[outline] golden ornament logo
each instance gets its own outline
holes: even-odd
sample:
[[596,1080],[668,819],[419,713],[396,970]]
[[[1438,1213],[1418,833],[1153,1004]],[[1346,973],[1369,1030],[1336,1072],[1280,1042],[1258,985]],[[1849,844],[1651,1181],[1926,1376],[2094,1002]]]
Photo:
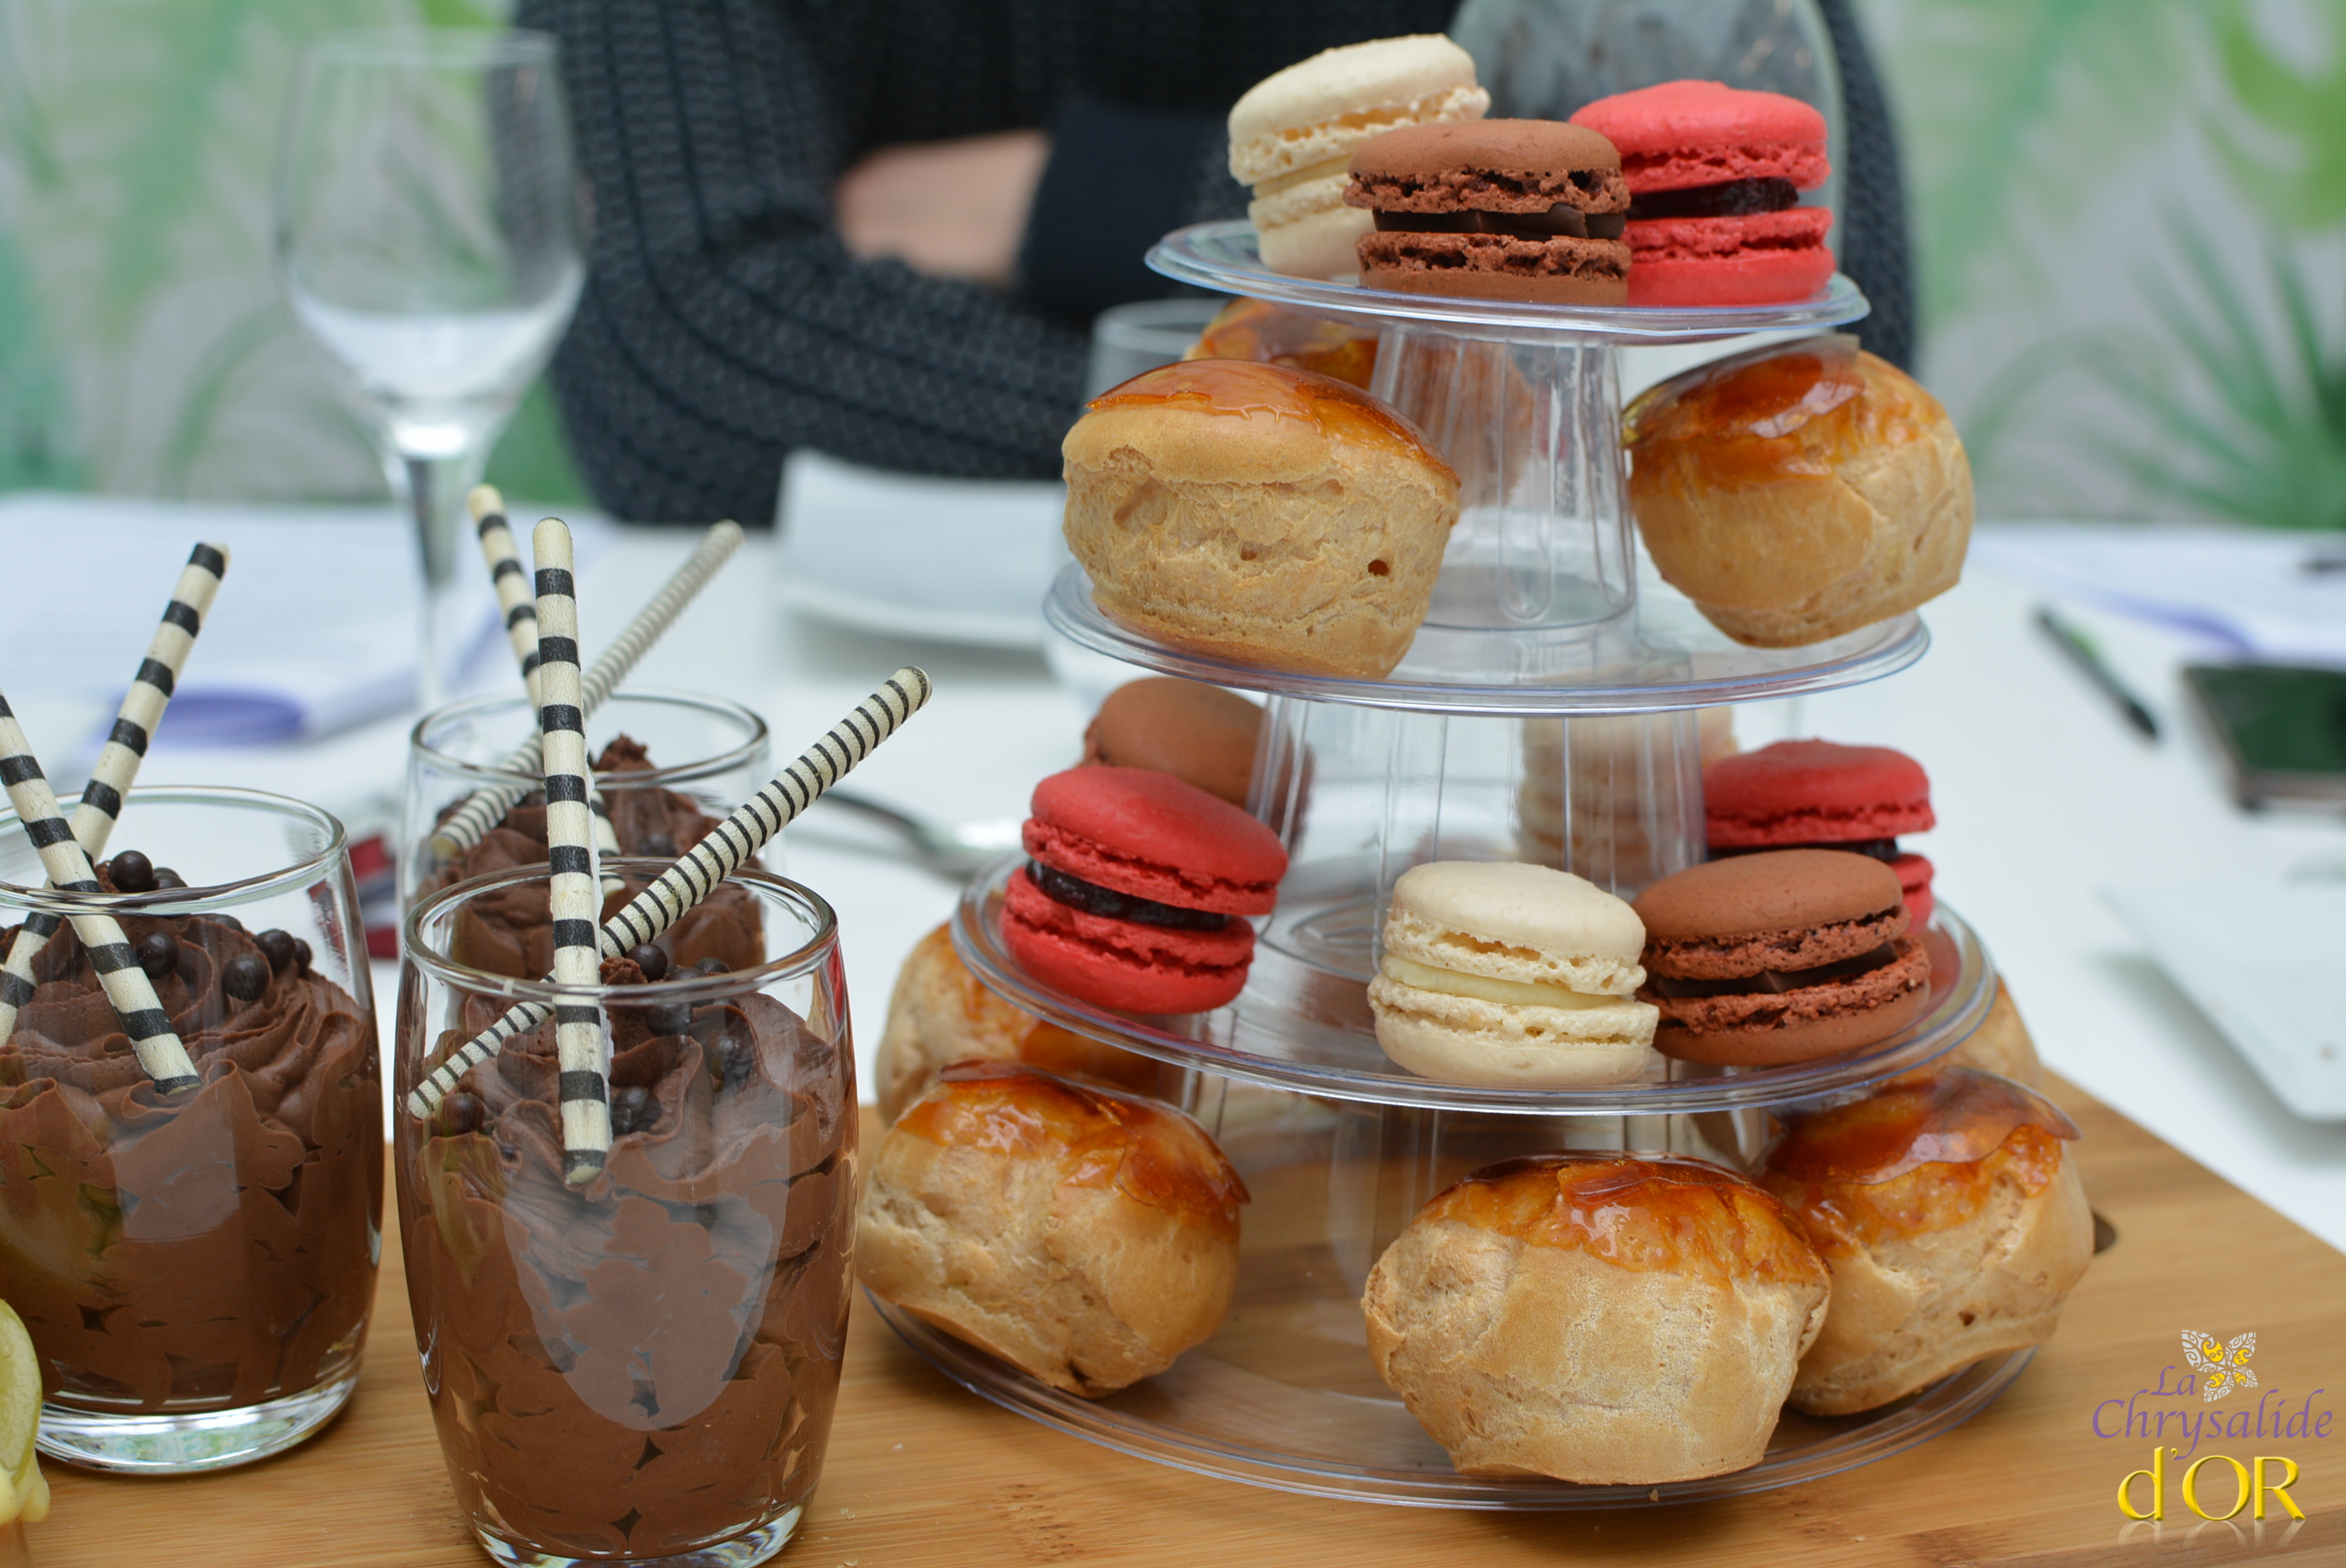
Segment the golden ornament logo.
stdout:
[[2203,1400],[2214,1401],[2224,1398],[2236,1388],[2257,1388],[2257,1376],[2247,1365],[2256,1348],[2255,1332],[2243,1333],[2229,1341],[2219,1343],[2213,1336],[2193,1330],[2184,1330],[2180,1337],[2185,1357],[2193,1371],[2206,1375],[2201,1390]]

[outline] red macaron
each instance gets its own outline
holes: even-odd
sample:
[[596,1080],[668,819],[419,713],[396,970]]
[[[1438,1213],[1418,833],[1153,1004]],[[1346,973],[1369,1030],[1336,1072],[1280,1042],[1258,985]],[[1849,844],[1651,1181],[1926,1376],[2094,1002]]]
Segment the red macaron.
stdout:
[[1247,812],[1168,774],[1131,768],[1089,765],[1046,778],[1035,788],[1022,839],[1031,861],[1008,881],[1002,917],[1002,935],[1011,952],[1034,978],[1096,1005],[1143,1013],[1181,1013],[1218,1007],[1236,998],[1245,983],[1253,951],[1254,932],[1244,917],[1270,912],[1288,859],[1275,834]]
[[1707,836],[1712,858],[1753,850],[1803,847],[1853,850],[1887,862],[1895,872],[1916,928],[1927,922],[1933,908],[1931,863],[1925,857],[1901,850],[1897,836],[1934,827],[1928,776],[1919,762],[1894,748],[1842,745],[1819,739],[1784,740],[1754,751],[1723,758],[1703,771]]
[[1680,80],[1599,99],[1574,113],[1570,122],[1602,134],[1617,147],[1632,199],[1625,237],[1632,252],[1627,300],[1632,306],[1735,306],[1799,301],[1812,297],[1829,283],[1836,262],[1824,240],[1833,218],[1829,209],[1798,205],[1798,192],[1821,185],[1829,172],[1826,121],[1813,106],[1781,95],[1730,88],[1717,82]]

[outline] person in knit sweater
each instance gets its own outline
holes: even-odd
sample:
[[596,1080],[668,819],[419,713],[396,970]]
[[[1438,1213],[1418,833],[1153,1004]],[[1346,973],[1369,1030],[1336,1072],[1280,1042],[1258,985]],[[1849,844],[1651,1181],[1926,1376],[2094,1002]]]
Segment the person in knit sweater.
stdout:
[[[868,466],[959,477],[1056,477],[1062,437],[1076,412],[1092,317],[1107,306],[1168,291],[1139,260],[1150,242],[1177,225],[1243,213],[1247,192],[1228,177],[1223,127],[1229,105],[1260,77],[1335,44],[1446,27],[1451,0],[523,0],[515,22],[556,34],[594,224],[588,282],[550,375],[576,466],[604,507],[626,520],[770,519],[783,456],[804,445]],[[1906,357],[1902,216],[1893,209],[1895,265],[1865,276],[1868,236],[1844,225],[1843,262],[1876,302],[1867,342],[1894,361]],[[1882,127],[1873,181],[1897,185],[1877,87],[1842,0],[1827,0],[1855,130],[1870,106]],[[1850,208],[1862,213],[1867,148],[1852,134]]]

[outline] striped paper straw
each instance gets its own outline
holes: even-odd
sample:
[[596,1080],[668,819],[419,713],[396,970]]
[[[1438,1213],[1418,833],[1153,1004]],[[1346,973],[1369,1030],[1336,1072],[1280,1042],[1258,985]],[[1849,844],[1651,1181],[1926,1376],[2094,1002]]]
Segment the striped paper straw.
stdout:
[[[194,547],[137,674],[125,695],[108,739],[101,748],[71,821],[72,835],[90,861],[101,860],[122,807],[123,796],[131,787],[228,566],[230,554],[224,545],[199,543]],[[13,1033],[15,1015],[34,993],[33,963],[62,922],[53,913],[29,911],[0,969],[0,1040]]]
[[[539,662],[537,669],[549,855],[554,982],[565,987],[590,989],[601,980],[597,925],[602,901],[591,813],[587,807],[587,761],[584,731],[573,549],[569,530],[560,521],[547,517],[534,531]],[[566,1182],[583,1186],[604,1169],[611,1140],[606,1044],[600,1008],[591,1003],[561,1003],[555,1008],[560,1115]]]
[[[719,883],[752,858],[789,823],[864,759],[928,701],[933,689],[924,671],[910,667],[900,669],[810,748],[673,864],[599,929],[598,952],[614,957],[661,935],[686,911],[708,897]],[[467,1072],[497,1054],[505,1041],[539,1026],[555,1010],[542,1003],[522,1003],[451,1054],[409,1095],[405,1107],[413,1117],[428,1118]]]
[[[71,916],[71,921],[113,1009],[142,1065],[161,1095],[173,1095],[199,1085],[193,1064],[119,924],[109,914],[93,913]],[[0,695],[0,778],[52,884],[62,891],[89,894],[102,891],[87,857],[72,832],[5,697]]]
[[[540,660],[538,616],[530,578],[519,558],[500,492],[494,485],[476,485],[467,496],[484,556],[489,570],[529,699],[535,708],[544,702],[537,674]],[[586,771],[588,809],[592,811],[595,843],[601,855],[617,856],[620,847],[590,770]],[[614,877],[604,885],[607,892],[617,892],[623,884]]]
[[[730,521],[711,525],[699,546],[584,674],[581,708],[590,717],[743,541],[742,530]],[[476,791],[433,831],[428,847],[443,860],[453,860],[475,844],[528,789],[529,786],[495,785]],[[533,734],[500,764],[501,771],[536,774],[542,763],[541,738]]]

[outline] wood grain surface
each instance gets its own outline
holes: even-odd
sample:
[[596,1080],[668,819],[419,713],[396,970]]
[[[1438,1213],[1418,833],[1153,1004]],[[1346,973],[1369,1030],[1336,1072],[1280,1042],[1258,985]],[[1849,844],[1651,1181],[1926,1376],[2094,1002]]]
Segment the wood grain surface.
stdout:
[[[974,1564],[1221,1565],[1249,1563],[1744,1565],[2164,1564],[2217,1563],[2346,1565],[2346,1416],[2331,1420],[2327,1439],[2209,1440],[2198,1451],[2290,1456],[2302,1472],[2291,1494],[2310,1517],[2294,1526],[2276,1503],[2265,1522],[2202,1523],[2179,1500],[2181,1459],[2169,1460],[2166,1521],[2129,1525],[2116,1505],[2118,1479],[2150,1461],[2148,1441],[2094,1435],[2096,1406],[2155,1387],[2164,1368],[2181,1366],[2179,1332],[2258,1333],[2259,1390],[2296,1409],[2313,1390],[2315,1410],[2346,1409],[2346,1257],[2070,1086],[2051,1086],[2086,1129],[2081,1156],[2089,1196],[2119,1233],[2071,1299],[2056,1337],[2001,1400],[1964,1427],[1915,1451],[1818,1482],[1727,1502],[1576,1516],[1458,1512],[1314,1500],[1200,1478],[1094,1447],[984,1403],[932,1371],[865,1308],[858,1308],[826,1473],[798,1536],[779,1561],[809,1568],[943,1568]],[[129,1480],[47,1466],[56,1499],[51,1519],[27,1532],[39,1568],[270,1564],[270,1568],[480,1567],[486,1560],[454,1512],[418,1375],[397,1245],[387,1237],[376,1319],[362,1386],[348,1411],[297,1452],[239,1471],[184,1480]],[[2218,1510],[2231,1502],[2231,1472],[2218,1462],[2203,1474],[2202,1502]],[[2208,1410],[2254,1410],[2238,1392]]]

